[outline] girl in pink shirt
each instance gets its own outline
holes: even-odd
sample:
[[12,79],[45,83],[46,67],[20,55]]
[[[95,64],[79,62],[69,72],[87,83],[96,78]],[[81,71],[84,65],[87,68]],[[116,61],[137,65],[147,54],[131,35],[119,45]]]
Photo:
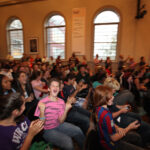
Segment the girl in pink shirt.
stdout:
[[83,148],[84,140],[85,138],[83,133],[80,128],[72,124],[65,122],[64,122],[66,118],[68,112],[72,107],[72,103],[74,103],[74,98],[69,98],[65,104],[63,100],[57,97],[58,94],[60,89],[60,81],[56,79],[52,78],[54,79],[51,79],[49,89],[50,95],[47,97],[41,100],[40,101],[35,112],[35,116],[40,116],[38,117],[42,120],[45,120],[44,129],[44,134],[43,136],[45,140],[65,150],[74,150],[73,141],[72,143],[72,138],[76,139],[75,140],[78,144],[81,149]]

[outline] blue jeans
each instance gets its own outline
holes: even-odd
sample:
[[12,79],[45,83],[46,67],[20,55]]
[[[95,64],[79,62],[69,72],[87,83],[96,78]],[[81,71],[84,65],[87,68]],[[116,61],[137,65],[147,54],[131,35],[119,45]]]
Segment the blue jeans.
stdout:
[[74,139],[77,143],[80,148],[83,149],[83,148],[85,137],[81,129],[78,127],[72,124],[65,122],[61,124],[57,127],[49,130],[45,130],[43,136],[46,141],[51,143],[55,145],[64,150],[74,150],[74,148],[72,138],[74,138]]

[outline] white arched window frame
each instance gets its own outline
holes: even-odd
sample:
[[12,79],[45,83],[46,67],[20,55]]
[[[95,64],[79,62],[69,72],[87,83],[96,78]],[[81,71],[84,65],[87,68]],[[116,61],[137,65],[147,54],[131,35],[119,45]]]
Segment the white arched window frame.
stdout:
[[100,59],[106,60],[107,57],[110,57],[111,60],[115,60],[116,58],[117,48],[118,34],[118,30],[119,26],[120,18],[116,12],[110,10],[106,10],[101,12],[95,17],[94,22],[94,59],[97,53],[98,54]]
[[48,57],[53,56],[56,60],[57,56],[61,56],[61,59],[65,59],[65,38],[66,28],[66,24],[64,19],[65,18],[60,15],[54,15],[52,16],[47,20],[46,25],[46,43],[47,55]]
[[7,31],[8,43],[7,41],[8,45],[8,50],[10,55],[14,58],[21,58],[23,56],[24,50],[24,46],[23,33],[23,29],[22,22],[18,19],[11,19],[10,21],[9,19],[9,24],[7,26]]

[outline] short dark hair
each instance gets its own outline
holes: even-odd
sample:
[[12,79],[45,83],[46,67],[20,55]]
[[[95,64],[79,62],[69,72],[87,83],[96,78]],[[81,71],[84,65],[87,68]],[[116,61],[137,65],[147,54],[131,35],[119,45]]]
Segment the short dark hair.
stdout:
[[61,83],[59,79],[57,78],[51,78],[50,82],[49,83],[49,87],[53,81],[60,83],[59,84],[59,88],[61,84]]
[[112,89],[110,87],[99,85],[101,86],[96,87],[94,91],[93,98],[93,102],[95,107],[105,105],[107,105],[107,103],[111,97],[111,96],[113,93]]
[[20,110],[20,109],[24,102],[20,94],[21,93],[11,93],[11,94],[0,96],[0,120],[3,120],[9,118],[14,110],[16,109]]
[[76,78],[74,74],[71,73],[67,75],[66,80],[69,81],[67,80],[71,80],[75,78]]

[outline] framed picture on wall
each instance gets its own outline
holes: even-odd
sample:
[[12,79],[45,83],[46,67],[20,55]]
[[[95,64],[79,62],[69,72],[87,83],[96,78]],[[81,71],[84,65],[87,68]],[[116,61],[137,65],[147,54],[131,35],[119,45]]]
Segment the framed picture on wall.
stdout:
[[29,49],[30,53],[38,53],[38,38],[30,38],[29,41]]

